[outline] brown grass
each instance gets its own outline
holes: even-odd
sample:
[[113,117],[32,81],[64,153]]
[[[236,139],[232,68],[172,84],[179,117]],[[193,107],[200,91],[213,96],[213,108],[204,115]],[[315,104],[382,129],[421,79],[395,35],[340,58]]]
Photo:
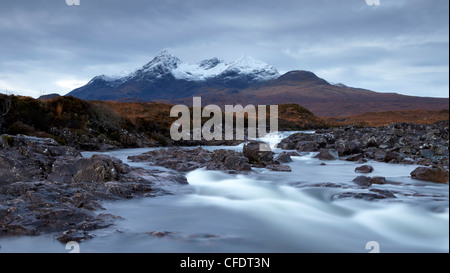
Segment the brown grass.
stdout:
[[420,110],[413,110],[409,111],[395,111],[375,112],[371,112],[347,117],[333,118],[327,118],[328,121],[337,125],[351,125],[372,126],[376,127],[385,126],[389,125],[391,123],[395,123],[406,122],[418,124],[432,124],[438,122],[438,121],[449,120],[449,111],[447,110],[434,111]]

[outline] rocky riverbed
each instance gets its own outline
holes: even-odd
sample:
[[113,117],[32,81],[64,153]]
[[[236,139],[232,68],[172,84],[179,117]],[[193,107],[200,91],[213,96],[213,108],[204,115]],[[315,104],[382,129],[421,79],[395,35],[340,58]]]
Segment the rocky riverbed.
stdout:
[[[201,168],[212,171],[221,171],[231,175],[248,175],[268,171],[275,174],[291,173],[290,180],[300,172],[292,166],[303,166],[292,161],[294,156],[297,161],[310,152],[325,166],[331,162],[355,162],[354,179],[343,184],[336,182],[288,182],[295,188],[341,188],[345,191],[333,195],[333,199],[363,199],[367,201],[386,199],[394,199],[398,196],[409,196],[407,192],[400,192],[388,187],[399,183],[376,175],[371,175],[374,170],[370,162],[420,166],[408,172],[411,178],[441,183],[449,183],[448,121],[432,125],[398,124],[380,128],[366,128],[346,127],[321,130],[311,133],[296,133],[282,140],[277,146],[285,151],[275,153],[258,149],[264,144],[256,141],[247,142],[238,149],[216,149],[177,147],[159,148],[137,155],[129,156],[128,160],[152,166],[160,166],[165,168],[149,168],[133,167],[110,155],[99,154],[84,158],[76,148],[59,145],[54,139],[4,135],[0,139],[0,236],[52,234],[61,242],[86,240],[93,237],[92,231],[112,226],[122,219],[120,214],[102,213],[104,201],[114,201],[132,199],[136,197],[152,197],[170,194],[170,188],[188,184],[187,174]],[[386,188],[372,186],[387,184]],[[331,171],[336,172],[337,165]],[[421,196],[415,193],[410,196]]]
[[[423,165],[429,168],[419,168],[411,174],[414,178],[436,182],[447,183],[449,179],[448,173],[449,159],[449,121],[444,121],[429,125],[422,125],[406,123],[392,124],[386,127],[370,128],[358,128],[353,126],[319,130],[312,134],[306,134],[302,133],[294,134],[282,140],[277,147],[287,150],[296,150],[300,152],[318,152],[317,158],[325,161],[339,159],[363,163],[372,160],[394,164]],[[361,172],[371,172],[366,170]]]
[[61,241],[79,240],[90,238],[89,231],[100,228],[104,228],[113,224],[120,216],[108,214],[99,214],[94,212],[102,209],[99,201],[127,199],[140,196],[153,196],[166,193],[162,186],[169,184],[187,184],[186,178],[181,174],[174,172],[153,171],[136,168],[132,168],[115,158],[103,155],[96,155],[90,158],[83,158],[80,152],[71,147],[61,146],[54,140],[23,136],[4,136],[0,144],[0,235],[38,235],[42,233],[58,233],[57,239]]

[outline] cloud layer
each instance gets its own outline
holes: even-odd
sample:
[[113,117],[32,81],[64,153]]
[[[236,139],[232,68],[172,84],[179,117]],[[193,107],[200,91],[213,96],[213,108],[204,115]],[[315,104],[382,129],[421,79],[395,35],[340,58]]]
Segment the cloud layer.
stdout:
[[325,0],[282,0],[278,1],[250,0],[80,0],[80,6],[68,6],[64,0],[29,0],[15,1],[9,0],[0,5],[0,89],[36,97],[40,94],[56,92],[62,94],[100,74],[116,74],[137,68],[148,62],[162,49],[167,49],[184,61],[194,63],[207,58],[216,57],[227,60],[233,60],[246,54],[267,62],[283,72],[291,70],[310,70],[329,81],[384,92],[396,92],[410,95],[448,97],[449,81],[449,2],[445,0],[381,0],[380,6],[368,6],[365,0],[345,0],[341,1]]

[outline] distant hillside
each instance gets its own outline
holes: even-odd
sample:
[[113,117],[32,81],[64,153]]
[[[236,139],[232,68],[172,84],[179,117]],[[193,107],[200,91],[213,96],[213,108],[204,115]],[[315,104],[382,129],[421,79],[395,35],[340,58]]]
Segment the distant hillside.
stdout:
[[449,98],[437,98],[409,96],[392,93],[381,93],[359,88],[353,88],[341,84],[333,85],[309,71],[291,71],[282,75],[273,67],[260,61],[247,56],[233,62],[227,63],[216,58],[205,60],[194,65],[185,63],[168,52],[164,50],[148,63],[130,74],[118,77],[114,77],[103,75],[96,76],[87,84],[70,92],[69,95],[86,100],[105,100],[125,102],[161,102],[171,104],[192,105],[192,96],[201,96],[203,104],[230,105],[270,105],[292,103],[298,104],[308,109],[317,116],[326,117],[349,116],[370,112],[418,110],[449,110]]
[[386,126],[392,123],[398,123],[405,122],[419,124],[433,124],[440,121],[449,120],[449,110],[432,111],[418,110],[413,111],[397,111],[375,112],[366,113],[347,117],[335,118],[328,118],[327,121],[332,124],[339,126],[344,125],[349,125],[370,126],[375,127]]

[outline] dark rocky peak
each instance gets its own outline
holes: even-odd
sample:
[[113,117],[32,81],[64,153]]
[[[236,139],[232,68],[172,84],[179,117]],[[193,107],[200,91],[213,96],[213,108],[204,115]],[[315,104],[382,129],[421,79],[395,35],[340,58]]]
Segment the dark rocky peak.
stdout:
[[321,78],[320,78],[312,72],[308,71],[300,70],[294,70],[296,71],[291,71],[286,73],[280,77],[279,76],[278,81],[293,82],[310,82],[318,84],[324,84],[329,85],[329,83],[325,80]]
[[200,67],[206,70],[216,67],[219,63],[222,63],[222,61],[217,58],[214,58],[210,59],[204,60],[199,63],[199,67]]

